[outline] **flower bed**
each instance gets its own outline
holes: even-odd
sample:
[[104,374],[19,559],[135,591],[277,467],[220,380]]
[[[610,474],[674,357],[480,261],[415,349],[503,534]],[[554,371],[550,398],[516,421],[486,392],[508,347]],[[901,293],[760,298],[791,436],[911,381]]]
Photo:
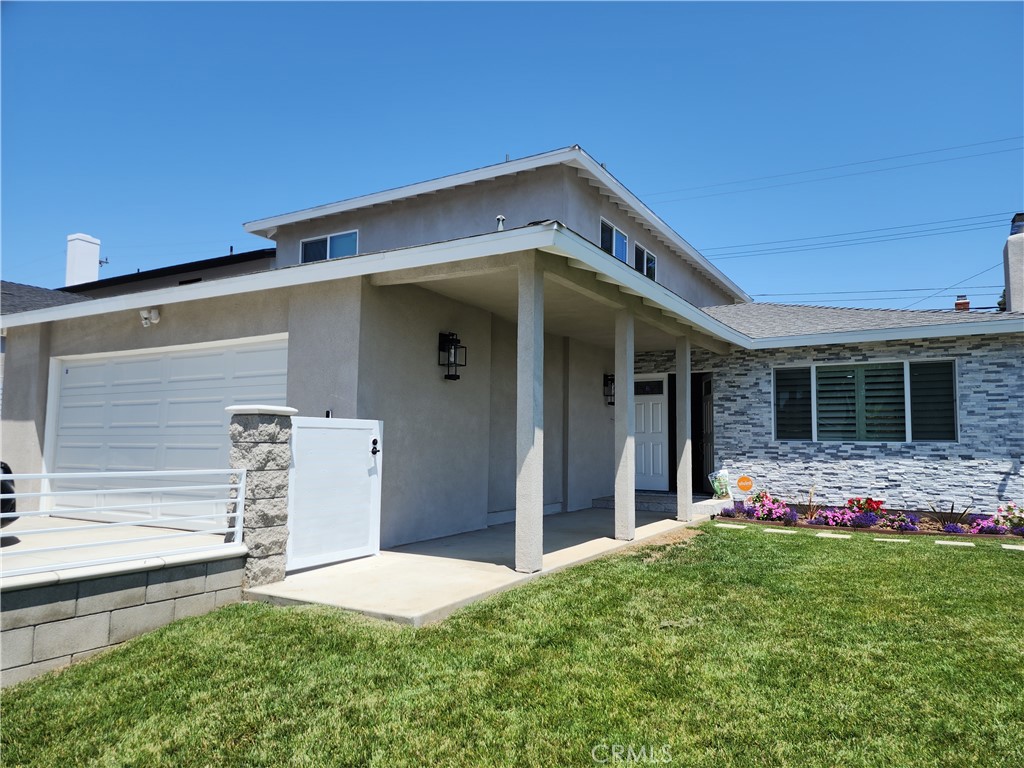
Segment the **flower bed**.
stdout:
[[937,534],[994,537],[1012,535],[1024,537],[1024,510],[1012,501],[999,507],[994,514],[971,513],[969,507],[957,514],[952,506],[948,514],[934,509],[929,513],[884,509],[884,502],[868,497],[849,498],[845,507],[822,507],[815,505],[789,505],[765,489],[719,514],[724,518],[745,519],[754,523],[819,528],[851,528],[878,533],[905,534]]

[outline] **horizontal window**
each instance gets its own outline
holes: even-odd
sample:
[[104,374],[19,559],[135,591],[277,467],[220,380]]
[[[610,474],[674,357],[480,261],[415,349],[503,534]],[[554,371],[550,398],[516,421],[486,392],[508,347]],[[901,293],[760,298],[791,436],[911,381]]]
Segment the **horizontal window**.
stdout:
[[342,258],[356,255],[358,246],[358,231],[351,231],[303,241],[301,245],[301,257],[302,263],[307,263],[329,259]]
[[628,263],[628,240],[626,235],[620,230],[606,221],[601,220],[601,239],[600,248],[623,262]]
[[652,280],[656,280],[656,267],[657,259],[655,255],[639,244],[635,244],[634,251],[634,269]]
[[775,424],[775,439],[862,442],[956,441],[955,365],[952,361],[923,362],[789,368],[775,370],[773,400]]

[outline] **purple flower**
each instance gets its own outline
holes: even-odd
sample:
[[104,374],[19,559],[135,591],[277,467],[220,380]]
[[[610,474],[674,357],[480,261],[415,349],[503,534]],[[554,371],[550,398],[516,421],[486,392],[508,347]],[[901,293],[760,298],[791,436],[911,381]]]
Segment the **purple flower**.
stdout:
[[1012,535],[1024,537],[1024,526],[1019,527],[1011,528],[1010,532]]
[[850,526],[857,528],[869,528],[877,524],[879,519],[878,515],[872,512],[863,512],[855,514],[851,519],[850,522]]
[[949,523],[942,527],[943,532],[951,534],[966,534],[967,530],[961,526],[955,523]]
[[785,525],[795,525],[799,519],[799,515],[796,511],[792,510],[787,510],[783,516],[783,520]]

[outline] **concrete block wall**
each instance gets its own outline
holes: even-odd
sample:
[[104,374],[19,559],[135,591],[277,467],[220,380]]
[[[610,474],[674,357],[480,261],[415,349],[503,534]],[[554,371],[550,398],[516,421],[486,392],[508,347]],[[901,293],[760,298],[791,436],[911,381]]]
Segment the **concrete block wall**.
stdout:
[[[1012,334],[749,351],[738,350],[723,356],[696,349],[692,361],[694,369],[713,373],[715,449],[715,466],[728,470],[733,481],[741,474],[753,476],[758,488],[767,488],[790,501],[804,500],[813,484],[818,501],[840,504],[852,495],[884,497],[889,507],[927,511],[930,503],[961,506],[971,502],[980,512],[993,511],[1002,501],[1024,499],[1024,385],[1024,336]],[[959,441],[898,443],[774,441],[772,430],[772,368],[831,363],[862,363],[953,358],[956,362]],[[658,367],[666,363],[665,355],[638,360],[638,368]]]
[[0,682],[5,687],[62,667],[182,618],[204,614],[222,606],[240,601],[245,558],[236,556],[226,559],[167,566],[155,570],[130,572],[62,583],[40,585],[4,591],[0,597]]

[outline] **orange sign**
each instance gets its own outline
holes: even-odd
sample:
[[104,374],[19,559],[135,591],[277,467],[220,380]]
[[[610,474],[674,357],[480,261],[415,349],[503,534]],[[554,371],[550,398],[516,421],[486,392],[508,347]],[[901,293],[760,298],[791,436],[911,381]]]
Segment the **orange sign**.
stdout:
[[752,478],[746,475],[742,475],[737,480],[737,486],[739,490],[745,493],[750,492],[754,486],[754,482]]

